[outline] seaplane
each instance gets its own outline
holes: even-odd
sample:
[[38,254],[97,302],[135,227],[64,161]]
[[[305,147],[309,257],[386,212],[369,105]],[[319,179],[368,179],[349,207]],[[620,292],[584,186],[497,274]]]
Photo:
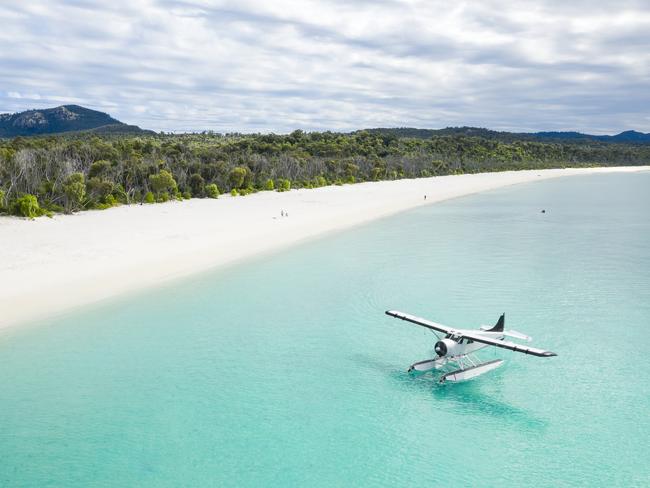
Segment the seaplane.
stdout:
[[[387,315],[424,327],[432,331],[438,340],[434,346],[435,358],[417,362],[411,365],[407,372],[414,374],[422,374],[442,369],[439,383],[465,381],[494,370],[503,364],[503,359],[495,359],[483,362],[476,357],[475,353],[480,350],[492,346],[539,357],[549,357],[556,356],[555,352],[526,346],[505,339],[512,338],[530,342],[532,338],[514,330],[504,330],[505,320],[505,314],[502,314],[494,326],[482,326],[478,329],[460,329],[436,323],[422,318],[398,311],[388,310]],[[439,336],[444,333],[444,337]]]

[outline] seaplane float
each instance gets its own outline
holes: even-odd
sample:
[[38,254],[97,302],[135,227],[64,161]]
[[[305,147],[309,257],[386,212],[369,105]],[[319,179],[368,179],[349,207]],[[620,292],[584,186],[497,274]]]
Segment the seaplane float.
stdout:
[[[420,361],[413,364],[408,368],[408,373],[419,374],[441,370],[440,383],[451,382],[458,382],[471,379],[495,369],[503,364],[503,359],[495,359],[483,362],[476,357],[475,353],[480,350],[492,346],[539,357],[549,357],[556,356],[555,352],[525,346],[505,339],[513,338],[530,342],[531,338],[519,332],[512,330],[504,330],[505,314],[502,314],[494,326],[483,326],[478,329],[460,329],[440,324],[418,317],[398,311],[390,310],[385,312],[388,315],[427,328],[435,334],[438,340],[434,346],[436,358]],[[442,339],[439,334],[445,334]]]

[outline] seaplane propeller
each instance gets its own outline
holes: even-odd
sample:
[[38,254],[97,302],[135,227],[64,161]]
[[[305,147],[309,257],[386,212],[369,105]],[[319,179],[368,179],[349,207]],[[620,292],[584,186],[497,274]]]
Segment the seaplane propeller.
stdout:
[[434,348],[435,352],[441,357],[445,356],[447,353],[447,347],[443,341],[439,341],[435,344]]
[[540,357],[549,357],[556,356],[555,352],[521,345],[505,338],[513,338],[531,342],[531,337],[513,330],[505,330],[505,314],[502,314],[496,324],[491,327],[484,326],[478,329],[457,329],[398,311],[389,310],[385,313],[390,316],[416,324],[434,331],[446,334],[445,338],[437,341],[433,347],[437,357],[432,359],[416,362],[409,368],[408,372],[419,373],[424,373],[435,370],[442,370],[451,366],[457,368],[451,371],[445,371],[440,378],[441,383],[448,381],[457,382],[473,378],[495,369],[502,365],[503,359],[496,359],[482,363],[474,354],[478,351],[491,346]]

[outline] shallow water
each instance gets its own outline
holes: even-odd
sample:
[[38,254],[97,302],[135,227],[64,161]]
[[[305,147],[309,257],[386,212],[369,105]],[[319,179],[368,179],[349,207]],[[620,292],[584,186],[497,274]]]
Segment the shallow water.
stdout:
[[[648,486],[650,482],[650,363],[647,356],[650,320],[650,173],[578,176],[521,185],[424,207],[232,267],[213,271],[167,287],[77,312],[61,319],[3,331],[0,339],[0,486],[528,486]],[[495,354],[508,360],[502,368],[470,382],[440,386],[429,376],[414,378],[405,372],[411,362],[431,357],[435,338],[427,331],[383,315],[391,307],[462,328],[492,323],[506,311],[506,326],[534,336],[534,345],[558,352],[558,358],[537,358],[504,351]]]

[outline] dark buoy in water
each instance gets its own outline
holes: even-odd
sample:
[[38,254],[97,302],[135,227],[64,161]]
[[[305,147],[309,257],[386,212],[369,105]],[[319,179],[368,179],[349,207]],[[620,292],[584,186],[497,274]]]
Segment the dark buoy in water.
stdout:
[[546,211],[547,210],[543,209],[542,208],[541,213],[546,213]]

